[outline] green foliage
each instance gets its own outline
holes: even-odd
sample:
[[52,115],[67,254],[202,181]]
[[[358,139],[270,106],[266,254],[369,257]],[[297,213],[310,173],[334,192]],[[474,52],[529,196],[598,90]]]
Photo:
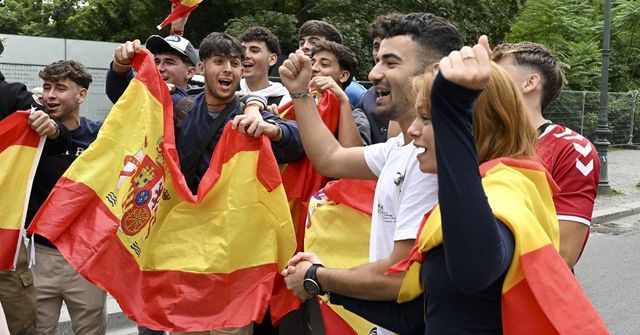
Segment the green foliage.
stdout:
[[542,44],[555,51],[560,59],[570,67],[567,71],[568,88],[576,90],[597,90],[600,75],[598,75],[601,62],[599,32],[603,23],[594,7],[594,1],[556,0],[530,0],[522,11],[513,25],[511,32],[507,37],[508,42],[527,41],[534,41]]
[[[533,41],[541,43],[555,51],[562,61],[570,66],[567,72],[568,88],[574,90],[599,90],[600,72],[602,61],[602,35],[604,20],[604,0],[579,1],[575,0],[529,0],[513,25],[511,31],[507,36],[507,41]],[[612,10],[611,47],[609,77],[610,91],[626,91],[637,89],[640,78],[640,57],[636,57],[640,51],[640,1],[634,0],[615,1]]]
[[262,10],[254,14],[232,19],[227,22],[227,26],[225,32],[237,37],[248,28],[254,26],[261,26],[268,27],[279,39],[283,56],[297,49],[297,43],[296,39],[297,29],[296,25],[297,19],[293,14],[285,14],[277,12]]
[[[358,78],[365,79],[373,64],[370,52],[369,24],[378,15],[393,12],[407,13],[412,12],[430,12],[448,19],[458,26],[466,43],[473,44],[481,33],[488,34],[492,41],[501,41],[509,30],[511,22],[523,4],[525,0],[469,1],[433,0],[380,1],[376,0],[325,0],[321,1],[305,0],[205,0],[192,14],[185,29],[185,36],[197,46],[201,40],[212,31],[226,31],[236,36],[249,26],[264,25],[273,31],[281,40],[283,52],[288,53],[296,48],[297,26],[309,19],[321,19],[333,24],[342,32],[345,42],[357,55],[360,63]],[[8,6],[0,11],[0,32],[7,33],[119,42],[137,38],[143,40],[151,34],[166,35],[168,28],[159,32],[155,28],[170,11],[170,2],[165,0],[56,0],[52,3],[32,0],[15,0],[8,2]]]

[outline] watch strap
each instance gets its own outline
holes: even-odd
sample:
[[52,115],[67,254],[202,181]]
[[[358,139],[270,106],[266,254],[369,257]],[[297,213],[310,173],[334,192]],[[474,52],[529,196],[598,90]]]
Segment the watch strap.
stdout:
[[314,281],[318,286],[320,290],[320,295],[324,295],[325,292],[323,291],[317,278],[317,269],[320,267],[324,267],[324,265],[319,263],[313,263],[308,269],[305,274],[304,279],[310,279]]

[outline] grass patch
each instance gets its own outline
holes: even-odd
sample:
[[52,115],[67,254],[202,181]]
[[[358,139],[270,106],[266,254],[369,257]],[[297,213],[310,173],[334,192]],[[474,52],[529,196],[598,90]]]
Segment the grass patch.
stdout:
[[[609,197],[622,195],[624,194],[622,191],[615,189],[612,188],[610,192],[611,193],[598,193],[598,196],[607,196]],[[638,187],[640,187],[639,185]],[[640,183],[639,184],[640,186]]]

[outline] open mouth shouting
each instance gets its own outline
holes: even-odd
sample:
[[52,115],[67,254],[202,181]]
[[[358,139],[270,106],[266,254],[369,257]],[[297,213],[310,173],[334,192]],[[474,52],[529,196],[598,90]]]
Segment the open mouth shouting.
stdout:
[[220,78],[222,79],[218,79],[218,84],[219,84],[221,89],[226,91],[227,90],[236,89],[232,87],[232,82],[234,82],[230,79],[224,78]]
[[379,105],[383,105],[389,103],[390,97],[390,92],[387,88],[379,86],[376,86],[376,91],[378,96],[376,100],[376,104]]

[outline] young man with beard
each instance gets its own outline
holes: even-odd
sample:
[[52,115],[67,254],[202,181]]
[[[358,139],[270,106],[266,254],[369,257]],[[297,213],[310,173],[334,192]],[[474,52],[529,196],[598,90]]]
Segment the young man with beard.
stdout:
[[554,123],[544,118],[544,111],[559,95],[566,80],[560,62],[550,51],[540,44],[529,42],[501,44],[494,48],[492,58],[508,72],[521,91],[532,123],[538,130],[539,135],[536,151],[541,160],[561,189],[554,199],[560,226],[560,253],[569,267],[573,268],[579,258],[588,238],[590,223],[599,180],[600,164],[596,150],[590,141],[566,127]]
[[[324,291],[331,292],[332,302],[340,303],[340,297],[345,296],[373,300],[397,294],[397,283],[403,279],[396,275],[385,275],[386,269],[407,256],[413,245],[424,214],[437,203],[437,176],[420,172],[416,156],[419,152],[411,141],[407,131],[415,116],[410,78],[426,71],[435,71],[441,58],[462,47],[462,40],[456,28],[444,19],[428,13],[402,14],[383,23],[384,38],[381,43],[378,55],[380,60],[368,75],[378,93],[376,115],[398,122],[402,130],[402,134],[385,142],[361,148],[343,148],[335,141],[327,130],[321,126],[314,108],[313,100],[305,95],[311,74],[311,61],[299,50],[280,67],[280,73],[284,83],[293,96],[299,96],[294,101],[303,142],[308,156],[320,173],[335,178],[378,178],[373,205],[369,258],[371,263],[352,269],[328,269],[311,263],[321,263],[314,254],[301,253],[292,258],[287,268],[283,272],[288,287],[297,295],[305,299]],[[317,286],[302,285],[304,278],[312,280]],[[378,326],[378,333],[389,333]]]
[[[392,126],[391,132],[389,132],[389,120],[379,117],[375,114],[377,94],[375,86],[371,86],[366,92],[359,103],[354,109],[354,114],[357,110],[361,110],[369,121],[370,129],[370,142],[367,144],[372,144],[385,142],[390,137],[398,136],[399,131],[398,127]],[[382,39],[382,23],[399,14],[388,14],[379,16],[372,22],[369,28],[369,34],[372,40],[372,57],[374,61],[374,66],[378,61],[378,53]]]
[[[35,264],[32,269],[34,282],[37,309],[36,328],[37,334],[54,334],[58,323],[61,307],[64,300],[69,312],[74,333],[81,334],[106,334],[106,293],[80,275],[64,258],[51,242],[42,236],[34,235],[35,249]],[[65,154],[43,154],[36,172],[28,208],[27,221],[29,223],[46,199],[58,180],[73,162],[95,139],[102,124],[80,116],[80,106],[86,98],[92,78],[84,66],[76,61],[58,61],[49,65],[42,70],[39,75],[44,82],[43,87],[44,102],[50,115],[61,122],[69,130],[72,144]]]
[[280,47],[278,38],[268,29],[264,27],[250,27],[239,36],[240,41],[245,48],[246,55],[242,65],[244,69],[243,73],[243,77],[240,82],[240,91],[243,93],[250,93],[265,97],[269,106],[273,105],[280,106],[283,97],[288,96],[288,92],[282,84],[269,81],[269,71],[277,62],[280,55]]
[[[177,35],[171,35],[164,38],[157,35],[151,35],[145,43],[146,48],[154,54],[154,59],[160,73],[167,84],[170,84],[170,89],[174,92],[186,96],[189,88],[189,81],[194,75],[199,62],[197,52],[189,40]],[[111,64],[107,75],[105,88],[108,97],[114,103],[121,97],[134,75],[131,67],[131,63],[123,60],[123,54],[129,53],[132,49],[140,47],[140,41],[136,40],[124,44],[117,47],[114,52],[114,59]]]
[[[308,20],[299,29],[298,34],[299,50],[302,50],[305,55],[311,57],[313,46],[319,41],[332,41],[336,43],[342,44],[343,40],[342,36],[336,27],[326,22],[317,20]],[[366,90],[364,87],[352,78],[345,90],[352,107],[356,106],[362,98]]]
[[[28,267],[27,251],[21,243],[15,270],[0,270],[0,302],[3,306],[10,334],[33,334],[35,330],[36,311],[32,272]],[[44,152],[49,153],[57,153],[65,151],[70,142],[68,131],[61,123],[52,119],[44,112],[36,109],[28,118],[32,128],[41,136],[47,136]],[[0,121],[16,111],[21,110],[29,110],[33,107],[42,108],[34,100],[32,95],[22,83],[8,83],[0,72]],[[4,46],[0,38],[0,56],[4,50]],[[15,244],[12,246],[8,243],[0,248],[15,248]]]

